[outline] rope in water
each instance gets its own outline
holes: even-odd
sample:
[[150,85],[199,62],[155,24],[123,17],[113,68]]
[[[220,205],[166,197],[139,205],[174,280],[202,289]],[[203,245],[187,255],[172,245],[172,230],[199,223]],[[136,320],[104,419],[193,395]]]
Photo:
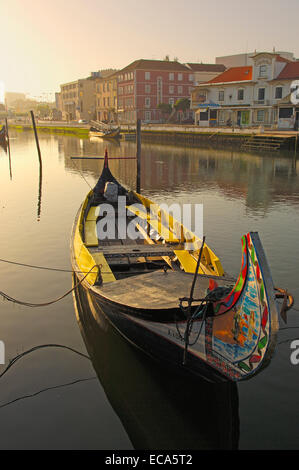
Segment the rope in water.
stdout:
[[77,282],[75,286],[64,294],[56,299],[47,302],[41,303],[36,303],[26,302],[15,299],[7,294],[1,291],[0,292],[0,297],[1,295],[4,299],[9,301],[23,306],[32,307],[41,307],[48,306],[57,302],[63,299],[75,290],[85,279],[92,270],[98,266],[94,265],[81,280]]
[[25,356],[37,350],[43,349],[46,348],[60,348],[68,350],[82,357],[90,360],[89,356],[75,349],[68,346],[57,344],[45,344],[43,345],[39,345],[34,347],[19,354],[12,359],[10,361],[7,367],[1,372],[0,377],[1,378],[5,375],[12,366],[19,360]]

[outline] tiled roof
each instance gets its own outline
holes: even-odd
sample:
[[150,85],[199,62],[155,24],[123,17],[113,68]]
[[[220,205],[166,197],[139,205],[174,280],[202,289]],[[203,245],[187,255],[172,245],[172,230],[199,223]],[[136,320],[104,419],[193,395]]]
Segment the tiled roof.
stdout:
[[208,84],[213,83],[235,82],[252,80],[252,66],[244,66],[240,67],[232,67],[228,69],[221,74],[209,81]]
[[289,63],[293,61],[290,61],[290,60],[283,57],[279,55],[276,55],[276,61],[280,62],[284,62]]
[[127,66],[123,68],[120,72],[125,72],[125,71],[138,69],[145,70],[156,70],[177,71],[190,71],[190,69],[184,65],[178,62],[174,61],[152,60],[144,59],[140,59],[133,62]]
[[216,72],[224,72],[226,68],[223,64],[211,64],[193,63],[189,63],[185,64],[193,71],[195,72],[197,71]]
[[299,79],[299,61],[294,61],[296,62],[288,62],[284,68],[276,78],[277,79]]

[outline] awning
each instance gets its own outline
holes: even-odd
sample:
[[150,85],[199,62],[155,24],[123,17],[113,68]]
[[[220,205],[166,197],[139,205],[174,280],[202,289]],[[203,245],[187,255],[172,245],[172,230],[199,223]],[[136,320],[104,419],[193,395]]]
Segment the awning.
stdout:
[[203,107],[205,109],[208,108],[219,108],[220,106],[220,105],[211,101],[203,103],[201,103],[195,106],[200,109],[201,111]]

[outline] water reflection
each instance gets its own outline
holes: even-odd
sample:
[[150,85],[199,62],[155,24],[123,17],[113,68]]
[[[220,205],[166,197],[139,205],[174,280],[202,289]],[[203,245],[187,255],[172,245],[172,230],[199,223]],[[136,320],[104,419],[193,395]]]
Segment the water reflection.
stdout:
[[40,164],[39,171],[39,177],[38,194],[37,212],[37,220],[39,221],[41,216],[41,212],[42,196],[42,168]]
[[[226,198],[233,199],[243,199],[247,208],[252,212],[260,212],[267,213],[274,204],[283,200],[297,205],[299,201],[299,194],[298,161],[294,154],[263,154],[259,155],[229,150],[177,147],[166,145],[151,144],[143,143],[142,147],[141,168],[141,187],[144,191],[154,189],[161,193],[166,192],[192,191],[198,193],[209,190],[217,191]],[[121,145],[99,139],[95,142],[88,139],[63,139],[60,146],[60,151],[63,155],[66,169],[73,171],[79,171],[97,178],[101,172],[102,162],[90,161],[81,161],[76,170],[70,158],[72,156],[90,156],[103,155],[107,146],[110,156],[120,156],[124,157],[136,155],[136,145],[132,142],[122,142]],[[110,165],[116,177],[130,187],[135,188],[136,162],[112,161]]]
[[123,340],[107,322],[89,293],[80,286],[75,292],[74,303],[77,319],[91,360],[103,388],[112,406],[119,417],[135,449],[234,449],[238,447],[239,434],[238,393],[236,384],[209,384],[200,380],[177,376],[153,362]]

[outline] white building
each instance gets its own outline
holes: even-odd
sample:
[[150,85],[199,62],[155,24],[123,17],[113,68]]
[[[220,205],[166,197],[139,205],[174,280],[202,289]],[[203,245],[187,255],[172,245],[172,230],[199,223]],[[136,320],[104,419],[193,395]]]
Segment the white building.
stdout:
[[[226,56],[216,57],[215,62],[217,64],[223,64],[227,68],[243,66],[250,66],[254,65],[253,57],[257,55],[257,51],[249,53],[243,53],[231,55]],[[282,57],[291,61],[295,61],[293,52],[277,51],[272,52]]]
[[299,62],[285,58],[275,53],[258,53],[252,57],[253,65],[232,67],[208,82],[198,85],[192,92],[191,106],[196,116],[195,122],[201,126],[212,127],[230,124],[234,126],[271,126],[294,129],[295,121],[299,121],[299,105],[292,100],[287,98],[291,92],[291,85],[297,78],[299,81]]

